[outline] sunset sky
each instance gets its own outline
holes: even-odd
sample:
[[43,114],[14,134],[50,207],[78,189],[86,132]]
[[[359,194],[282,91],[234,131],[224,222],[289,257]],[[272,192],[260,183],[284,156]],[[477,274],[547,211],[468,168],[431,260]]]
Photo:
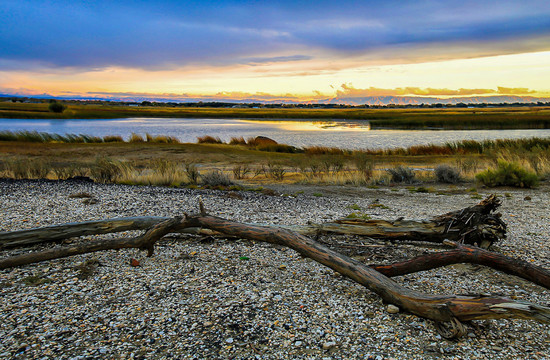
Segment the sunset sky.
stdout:
[[448,1],[423,0],[405,1],[149,1],[128,1],[0,0],[0,93],[23,95],[49,94],[59,96],[172,98],[179,101],[187,98],[230,99],[253,98],[259,100],[285,99],[306,100],[333,97],[358,97],[384,95],[441,97],[479,95],[501,95],[550,96],[550,0]]

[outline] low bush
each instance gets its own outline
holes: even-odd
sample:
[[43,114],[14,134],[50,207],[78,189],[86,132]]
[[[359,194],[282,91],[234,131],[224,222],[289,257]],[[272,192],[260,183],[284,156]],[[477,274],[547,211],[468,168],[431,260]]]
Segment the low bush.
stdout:
[[207,186],[214,187],[221,186],[225,187],[234,185],[230,178],[220,170],[214,170],[201,175],[200,176],[202,185]]
[[391,169],[387,169],[387,171],[390,175],[391,177],[391,181],[395,183],[406,183],[411,184],[415,182],[415,176],[414,171],[410,168],[402,166],[398,166],[398,167]]
[[51,112],[58,113],[62,113],[66,108],[66,106],[65,105],[54,100],[49,104],[48,108]]
[[528,171],[520,166],[519,164],[500,160],[497,164],[496,168],[486,170],[476,175],[476,179],[485,185],[490,187],[503,186],[511,186],[525,188],[532,188],[538,184],[538,176],[534,173]]
[[282,165],[273,163],[268,163],[267,168],[264,168],[264,174],[268,177],[276,180],[281,181],[284,179],[284,175],[286,172],[286,170]]
[[250,173],[251,170],[249,166],[245,164],[241,165],[238,165],[234,166],[232,170],[235,178],[236,179],[240,180],[245,178],[248,173]]
[[461,178],[459,170],[455,169],[448,165],[440,165],[435,168],[435,175],[438,182],[451,184],[455,184],[461,182]]

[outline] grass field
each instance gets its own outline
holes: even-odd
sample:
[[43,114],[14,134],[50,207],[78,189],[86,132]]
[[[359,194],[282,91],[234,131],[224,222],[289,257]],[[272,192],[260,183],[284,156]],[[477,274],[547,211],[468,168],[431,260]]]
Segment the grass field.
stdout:
[[446,108],[382,109],[315,109],[281,108],[272,109],[262,108],[255,109],[213,108],[161,107],[157,106],[143,107],[132,107],[124,105],[78,104],[68,103],[67,109],[61,114],[48,111],[48,103],[14,103],[5,101],[0,103],[0,118],[27,119],[33,118],[48,119],[93,119],[143,117],[211,118],[279,119],[331,119],[354,120],[368,120],[372,128],[413,129],[439,128],[446,129],[550,129],[550,107],[473,108]]
[[[223,144],[163,142],[155,138],[147,138],[132,142],[128,141],[101,142],[100,138],[81,137],[77,142],[74,138],[52,135],[44,136],[40,142],[32,132],[25,141],[25,133],[10,135],[18,137],[15,141],[4,133],[0,138],[0,177],[64,179],[75,176],[87,176],[102,182],[171,186],[227,185],[232,183],[249,186],[263,185],[273,183],[288,183],[375,186],[399,182],[411,183],[415,182],[434,183],[438,178],[459,179],[472,183],[478,174],[488,168],[495,168],[503,163],[515,164],[508,169],[524,169],[543,181],[550,176],[550,139],[535,138],[531,139],[486,141],[482,142],[466,141],[438,146],[430,145],[399,149],[372,151],[356,151],[333,148],[313,147],[301,149],[292,148],[292,152],[277,152],[281,147],[264,147],[253,142],[233,144]],[[436,174],[444,170],[443,178]],[[439,168],[446,164],[446,170]]]

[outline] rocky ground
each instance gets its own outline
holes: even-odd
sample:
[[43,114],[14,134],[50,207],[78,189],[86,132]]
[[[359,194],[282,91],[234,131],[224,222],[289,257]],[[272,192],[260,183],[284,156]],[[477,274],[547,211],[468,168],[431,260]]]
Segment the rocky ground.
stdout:
[[[154,256],[149,258],[137,250],[111,251],[85,255],[0,271],[0,359],[92,359],[96,358],[185,359],[270,359],[293,358],[316,359],[519,359],[550,359],[550,326],[518,319],[477,321],[467,325],[467,336],[455,341],[444,340],[436,331],[433,322],[405,313],[391,314],[376,294],[291,250],[245,240],[216,240],[187,236],[172,236],[159,243]],[[200,196],[210,213],[239,221],[278,224],[303,224],[307,222],[326,222],[355,212],[366,213],[375,218],[426,218],[479,202],[465,188],[441,186],[440,193],[414,193],[404,187],[361,189],[350,187],[283,187],[275,190],[290,196],[274,196],[252,192],[229,193],[217,191],[107,185],[79,182],[4,181],[0,182],[0,232],[63,223],[115,217],[148,215],[165,216],[196,212]],[[498,251],[550,268],[550,194],[547,187],[534,190],[496,189],[503,199],[503,219],[509,226],[509,237],[494,248]],[[418,290],[434,293],[493,293],[550,305],[550,293],[545,289],[514,277],[497,273],[479,266],[458,265],[396,278],[399,283]],[[424,245],[376,243],[358,255],[368,263],[392,262],[435,250]],[[0,251],[0,257],[45,247],[37,246],[32,249]],[[92,195],[98,202],[68,196],[83,192]],[[328,240],[345,242],[355,240],[341,237]],[[490,190],[479,190],[481,196],[489,195]],[[140,266],[131,266],[130,259],[136,259]]]

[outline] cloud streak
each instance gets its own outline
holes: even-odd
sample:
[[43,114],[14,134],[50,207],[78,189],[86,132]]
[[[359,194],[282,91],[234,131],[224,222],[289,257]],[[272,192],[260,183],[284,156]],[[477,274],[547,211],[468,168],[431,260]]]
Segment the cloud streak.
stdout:
[[439,96],[443,97],[456,96],[489,95],[518,95],[522,96],[533,95],[536,91],[525,88],[517,88],[497,87],[497,89],[482,89],[484,88],[470,89],[466,88],[454,89],[438,88],[402,87],[391,89],[387,89],[372,87],[360,89],[361,88],[355,88],[350,84],[342,84],[340,88],[336,92],[336,98],[355,98],[377,96]]
[[449,45],[470,42],[471,52],[460,56],[477,56],[483,48],[489,48],[492,42],[522,39],[526,41],[535,36],[544,38],[531,45],[533,51],[550,49],[550,2],[537,0],[465,1],[436,2],[427,0],[404,2],[395,0],[377,1],[261,1],[115,1],[99,0],[95,2],[26,0],[14,1],[0,0],[0,15],[3,24],[0,28],[0,60],[12,60],[22,68],[41,67],[52,68],[61,67],[102,68],[113,66],[141,68],[152,70],[176,68],[193,64],[223,65],[277,62],[307,61],[322,56],[337,59],[343,57],[364,55],[402,47],[419,49],[436,43]]

